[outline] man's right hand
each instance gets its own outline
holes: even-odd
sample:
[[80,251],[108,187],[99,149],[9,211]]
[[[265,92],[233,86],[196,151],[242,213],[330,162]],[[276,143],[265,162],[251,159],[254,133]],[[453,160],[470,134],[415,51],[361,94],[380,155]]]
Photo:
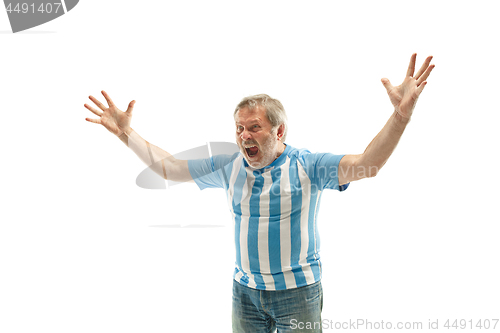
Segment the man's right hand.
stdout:
[[105,91],[101,91],[108,104],[109,107],[107,107],[100,102],[95,98],[93,96],[89,96],[89,99],[92,100],[97,107],[102,110],[102,112],[97,110],[90,106],[86,104],[83,105],[100,118],[96,119],[85,118],[87,121],[102,125],[112,133],[119,137],[121,135],[125,132],[127,134],[131,130],[130,126],[132,115],[133,108],[136,100],[130,101],[128,108],[125,112],[120,111],[114,104],[110,97]]

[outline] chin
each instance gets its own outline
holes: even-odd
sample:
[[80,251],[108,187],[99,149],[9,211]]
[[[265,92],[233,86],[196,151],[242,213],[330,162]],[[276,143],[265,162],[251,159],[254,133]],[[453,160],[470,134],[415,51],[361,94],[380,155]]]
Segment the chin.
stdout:
[[261,162],[257,161],[252,161],[254,162],[249,161],[245,156],[245,159],[249,166],[253,168],[258,169],[263,167]]

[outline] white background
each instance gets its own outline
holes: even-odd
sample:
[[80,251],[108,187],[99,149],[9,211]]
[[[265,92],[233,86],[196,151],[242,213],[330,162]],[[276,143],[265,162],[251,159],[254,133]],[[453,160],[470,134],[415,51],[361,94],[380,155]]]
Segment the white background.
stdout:
[[[135,178],[146,166],[118,139],[101,126],[84,120],[95,115],[83,107],[90,94],[104,101],[100,91],[105,89],[123,111],[132,99],[137,101],[131,126],[145,139],[173,154],[213,141],[234,141],[232,111],[242,97],[263,92],[281,100],[287,110],[290,127],[287,144],[315,152],[361,154],[393,112],[380,78],[388,77],[395,86],[403,80],[411,54],[417,52],[417,69],[428,54],[436,65],[419,100],[413,118],[392,157],[377,177],[353,183],[346,192],[328,192],[323,195],[319,220],[322,244],[324,303],[323,318],[335,321],[366,319],[375,322],[421,321],[427,327],[428,320],[467,319],[500,318],[500,295],[498,185],[499,63],[497,2],[425,1],[226,1],[85,1],[57,20],[13,35],[5,11],[0,13],[1,62],[0,99],[2,199],[0,234],[0,332],[230,332],[232,275],[235,256],[231,222],[223,190],[198,190],[195,185],[180,185],[167,190],[146,190],[135,185]],[[164,227],[177,224],[223,225],[210,228]]]

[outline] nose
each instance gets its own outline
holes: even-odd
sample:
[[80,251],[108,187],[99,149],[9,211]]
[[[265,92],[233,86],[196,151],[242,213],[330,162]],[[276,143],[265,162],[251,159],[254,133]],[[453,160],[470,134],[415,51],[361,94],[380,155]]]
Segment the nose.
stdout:
[[241,132],[240,137],[243,141],[248,141],[252,138],[250,132],[246,129],[245,129]]

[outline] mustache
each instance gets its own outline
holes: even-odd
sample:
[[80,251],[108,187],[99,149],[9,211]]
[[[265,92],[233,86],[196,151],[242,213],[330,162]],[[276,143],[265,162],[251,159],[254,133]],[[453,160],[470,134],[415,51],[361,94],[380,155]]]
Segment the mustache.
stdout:
[[254,145],[258,147],[258,146],[257,142],[249,141],[243,141],[242,140],[241,145]]

